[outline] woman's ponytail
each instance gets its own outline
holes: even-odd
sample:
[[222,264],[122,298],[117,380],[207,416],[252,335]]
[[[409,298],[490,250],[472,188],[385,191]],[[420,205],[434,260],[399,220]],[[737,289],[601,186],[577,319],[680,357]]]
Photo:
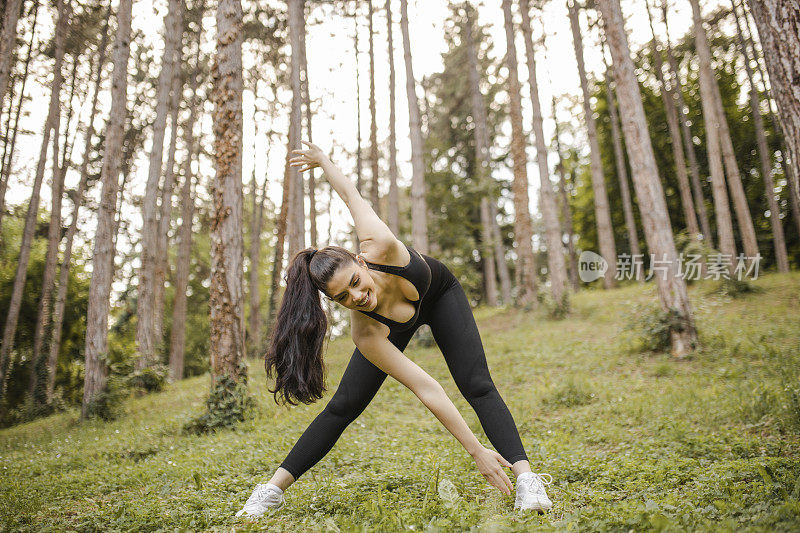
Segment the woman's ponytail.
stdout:
[[287,403],[295,406],[299,402],[309,404],[321,398],[325,389],[325,370],[323,362],[323,344],[327,329],[327,317],[323,309],[318,288],[313,282],[310,269],[311,258],[317,250],[310,247],[297,253],[290,262],[285,279],[287,285],[270,338],[269,347],[265,357],[265,366],[268,377],[276,376],[275,389],[269,389],[274,395],[276,403]]

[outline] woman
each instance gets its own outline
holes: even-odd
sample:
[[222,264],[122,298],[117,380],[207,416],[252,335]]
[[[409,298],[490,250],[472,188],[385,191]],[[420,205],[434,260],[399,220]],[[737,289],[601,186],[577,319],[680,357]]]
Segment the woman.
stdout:
[[[346,203],[352,215],[361,250],[358,255],[338,246],[302,250],[293,257],[287,273],[287,287],[278,314],[265,361],[268,375],[276,375],[274,398],[291,404],[310,403],[321,397],[325,389],[321,347],[328,325],[317,291],[351,311],[351,334],[356,347],[336,391],[325,408],[308,427],[268,483],[258,485],[238,515],[258,516],[269,509],[279,509],[284,503],[283,491],[328,453],[349,423],[356,419],[373,398],[388,374],[409,388],[469,452],[482,475],[503,493],[509,495],[513,487],[502,467],[510,467],[517,478],[515,508],[544,511],[553,506],[544,489],[546,475],[532,473],[512,415],[492,382],[478,330],[465,294],[457,280],[444,264],[400,242],[343,174],[316,145],[303,141],[309,150],[295,150],[289,163],[303,171],[321,166],[332,187]],[[475,410],[491,443],[500,453],[482,446],[438,382],[402,353],[412,336],[422,324],[428,324],[460,391]]]

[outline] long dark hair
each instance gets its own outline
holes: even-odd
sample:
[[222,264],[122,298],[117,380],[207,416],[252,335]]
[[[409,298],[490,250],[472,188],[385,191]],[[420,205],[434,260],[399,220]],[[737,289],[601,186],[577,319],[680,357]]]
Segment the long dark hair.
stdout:
[[268,377],[276,376],[275,389],[268,389],[274,396],[276,403],[295,405],[299,402],[310,404],[322,397],[325,388],[325,369],[323,361],[323,344],[327,329],[327,317],[322,306],[319,291],[324,293],[328,282],[337,269],[351,261],[357,262],[355,254],[338,246],[327,246],[322,249],[307,248],[299,252],[291,259],[285,278],[287,287],[282,299],[270,337],[269,346],[265,356],[265,366]]

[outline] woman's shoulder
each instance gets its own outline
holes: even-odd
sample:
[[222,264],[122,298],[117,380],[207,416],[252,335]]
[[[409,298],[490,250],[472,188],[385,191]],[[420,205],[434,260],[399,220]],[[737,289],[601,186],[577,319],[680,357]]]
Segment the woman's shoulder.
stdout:
[[366,260],[372,263],[404,267],[411,261],[411,255],[409,250],[405,244],[397,238],[393,238],[380,242],[370,240],[360,243],[360,255]]

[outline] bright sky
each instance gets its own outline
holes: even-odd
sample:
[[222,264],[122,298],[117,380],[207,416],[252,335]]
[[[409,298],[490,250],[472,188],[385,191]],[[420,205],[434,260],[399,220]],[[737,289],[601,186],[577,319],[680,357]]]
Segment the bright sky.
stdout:
[[[356,111],[354,25],[352,18],[343,18],[328,4],[317,8],[307,28],[307,48],[311,96],[315,101],[313,122],[314,142],[327,151],[335,144],[343,145],[349,153],[354,153],[356,144]],[[553,126],[549,103],[552,94],[577,96],[580,92],[567,12],[564,0],[548,2],[541,16],[534,14],[533,31],[536,40],[546,27],[546,48],[537,48],[539,90],[543,106],[545,135],[551,138]],[[254,164],[259,182],[267,178],[269,195],[274,204],[280,204],[285,148],[282,142],[269,147],[270,159],[266,161],[267,141],[263,131],[271,128],[284,133],[287,129],[287,113],[272,120],[261,116],[255,154],[253,150],[254,100],[251,91],[245,91],[243,104],[244,126],[243,181],[248,184]],[[445,0],[412,0],[408,3],[414,74],[418,81],[442,68],[440,53],[444,52],[443,23],[450,13]],[[39,150],[41,126],[47,106],[50,62],[40,62],[38,83],[28,86],[36,105],[27,104],[24,126],[38,134],[21,137],[8,197],[9,204],[27,203]],[[398,156],[401,186],[410,184],[411,169],[402,39],[400,29],[400,2],[393,0]],[[388,59],[385,16],[382,1],[376,0],[375,7],[376,98],[379,142],[385,147],[388,137]],[[133,30],[141,30],[155,47],[163,47],[163,17],[166,12],[166,0],[138,0],[134,6]],[[359,22],[359,70],[360,74],[362,149],[368,150],[370,116],[368,108],[369,75],[367,22],[364,16]],[[641,0],[621,0],[632,49],[638,49],[651,38],[644,4]],[[484,1],[478,6],[480,23],[487,26],[494,42],[493,54],[499,58],[506,52],[501,0]],[[586,13],[581,13],[587,69],[599,75],[603,69],[596,31],[588,31]],[[691,26],[691,10],[688,0],[671,0],[670,29],[673,39],[684,34]],[[343,203],[337,197],[331,207],[335,243],[350,246],[346,233],[352,220]],[[125,197],[143,194],[147,176],[150,140],[138,158]],[[525,129],[529,132],[531,118],[522,32],[516,31],[520,80],[522,84]],[[141,214],[137,207],[126,205],[124,213],[130,228],[120,236],[120,249],[129,249],[141,225]],[[539,216],[536,201],[539,183],[534,150],[528,147],[531,208],[534,216]],[[325,211],[327,187],[324,195],[318,198],[320,245],[326,244],[329,219]],[[42,10],[37,31],[40,39],[47,39],[53,30],[49,10]],[[354,176],[355,159],[336,152],[333,159],[347,175]],[[206,114],[203,118],[204,141],[209,149],[212,141],[210,102],[205,102]],[[210,12],[203,24],[209,35],[202,48],[213,51],[214,14]],[[202,182],[206,185],[213,176],[213,162],[202,158],[201,163]],[[559,120],[581,119],[579,108],[559,109]],[[49,206],[49,165],[42,193],[42,206]],[[728,3],[724,0],[704,1],[704,14]],[[83,213],[85,235],[91,235],[94,219]],[[77,172],[69,172],[66,187],[74,187],[78,179]],[[71,216],[72,204],[65,200],[63,217]],[[101,108],[107,113],[109,104],[107,86]],[[517,2],[513,2],[516,24],[520,21]],[[86,120],[89,106],[87,101],[81,113],[82,120]],[[508,138],[500,138],[498,150],[507,145]],[[245,70],[252,64],[252,58],[244,56]],[[77,161],[81,156],[77,145],[72,158]],[[280,94],[281,101],[289,102],[289,94]],[[388,183],[382,183],[382,195],[388,190]],[[365,164],[364,178],[369,180],[369,171]],[[388,169],[388,163],[381,160],[381,168]],[[97,198],[100,190],[97,186],[92,194]],[[658,22],[657,31],[663,33],[663,26]],[[159,62],[162,53],[155,52]]]

